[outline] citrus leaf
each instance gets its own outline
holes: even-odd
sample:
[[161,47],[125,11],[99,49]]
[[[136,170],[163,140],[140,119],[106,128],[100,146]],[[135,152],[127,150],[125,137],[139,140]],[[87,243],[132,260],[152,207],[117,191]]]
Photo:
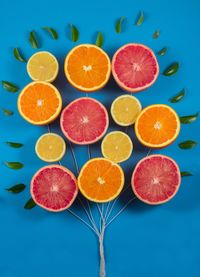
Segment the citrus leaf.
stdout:
[[5,113],[3,114],[7,116],[11,116],[15,113],[7,109],[2,109],[2,112]]
[[11,187],[6,189],[6,191],[8,191],[12,193],[17,194],[21,192],[25,189],[26,186],[23,184],[19,184],[15,185]]
[[180,92],[173,97],[168,100],[172,103],[176,103],[180,101],[185,95],[185,91],[183,88]]
[[197,113],[193,115],[184,116],[178,117],[180,118],[180,122],[183,124],[189,124],[195,121],[197,118],[199,114],[200,113]]
[[5,162],[5,164],[8,168],[16,170],[18,170],[24,167],[24,165],[22,163],[18,162]]
[[122,17],[118,19],[116,23],[115,28],[116,33],[121,33],[123,21],[125,20],[125,18],[123,15]]
[[24,144],[12,142],[6,142],[7,145],[13,148],[21,148],[23,145]]
[[35,31],[31,31],[29,34],[29,41],[32,47],[36,49],[38,49],[39,48],[38,39],[37,39]]
[[58,38],[58,34],[55,29],[48,27],[43,27],[42,29],[48,32],[54,40],[57,40]]
[[142,24],[144,21],[144,13],[142,10],[139,15],[135,24],[137,26],[143,25]]
[[26,62],[26,61],[20,52],[21,51],[17,48],[14,48],[13,53],[14,56],[16,60],[20,61],[21,62]]
[[160,51],[159,50],[157,54],[160,56],[161,56],[165,55],[167,51],[167,47],[163,47]]
[[100,32],[98,32],[96,40],[96,45],[101,48],[104,42],[104,38],[102,33]]
[[74,42],[78,41],[79,37],[79,32],[76,26],[71,24],[70,23],[71,33],[71,40]]
[[12,83],[7,81],[2,81],[2,85],[4,89],[8,91],[13,93],[18,92],[19,88],[19,87]]
[[178,71],[179,67],[179,63],[177,62],[175,62],[169,66],[163,73],[163,75],[168,76],[170,76],[174,74]]
[[187,171],[183,171],[182,173],[181,171],[181,177],[187,177],[192,176],[192,173],[191,173]]
[[36,205],[36,204],[32,198],[30,198],[26,203],[24,206],[24,209],[31,209],[35,207]]
[[184,149],[190,149],[194,148],[197,144],[197,142],[192,140],[188,140],[183,142],[182,142],[178,144],[179,146],[179,148]]
[[155,39],[157,39],[159,37],[160,33],[160,31],[158,30],[154,32],[153,37]]

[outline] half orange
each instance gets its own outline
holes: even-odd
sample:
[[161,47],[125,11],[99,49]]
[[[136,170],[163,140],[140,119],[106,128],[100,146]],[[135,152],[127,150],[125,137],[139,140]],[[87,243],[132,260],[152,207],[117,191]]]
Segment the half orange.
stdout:
[[90,44],[82,44],[75,47],[70,51],[66,57],[65,62],[64,69],[66,77],[70,84],[80,91],[91,92],[99,90],[105,86],[108,81],[110,77],[111,71],[111,63],[109,58],[107,54],[100,48],[94,45]]
[[51,84],[46,82],[39,81],[37,82],[33,82],[27,85],[22,91],[19,95],[18,100],[18,108],[19,112],[23,118],[31,124],[40,125],[48,124],[57,118],[60,113],[62,106],[62,99],[60,94],[56,87]]
[[123,187],[124,183],[124,174],[122,168],[118,164],[114,163],[107,159],[103,158],[95,158],[88,161],[82,168],[78,177],[78,185],[81,192],[86,198],[94,202],[102,203],[110,201],[117,197],[120,193]]
[[161,104],[156,104],[144,108],[137,118],[135,124],[135,129],[136,135],[139,141],[146,146],[153,148],[162,148],[167,146],[173,142],[178,136],[180,131],[180,121],[178,116],[172,108],[167,105]]

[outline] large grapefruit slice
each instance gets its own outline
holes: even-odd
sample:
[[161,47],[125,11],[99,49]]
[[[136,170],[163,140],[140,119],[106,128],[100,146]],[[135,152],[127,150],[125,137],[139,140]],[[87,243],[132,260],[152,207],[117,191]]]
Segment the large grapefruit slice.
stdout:
[[56,212],[62,211],[70,207],[74,201],[78,193],[78,188],[76,179],[72,172],[66,168],[62,166],[58,165],[53,165],[49,166],[46,166],[40,169],[33,177],[31,183],[31,193],[32,197],[36,204],[49,211]]
[[151,86],[156,80],[158,76],[159,72],[159,66],[155,55],[151,49],[146,46],[142,44],[130,43],[132,44],[127,44],[117,50],[113,57],[112,62],[112,73],[115,80],[121,88],[125,90],[133,93],[141,91]]
[[105,133],[108,127],[109,123],[109,119],[107,111],[105,107],[101,103],[96,100],[87,97],[83,97],[76,100],[70,103],[63,111],[61,115],[61,128],[65,136],[72,142],[76,144],[84,145],[91,144],[99,140]]
[[162,155],[152,155],[143,159],[137,164],[132,176],[132,186],[134,193],[140,200],[144,202],[152,205],[165,203],[175,196],[179,188],[181,180],[181,176],[179,168],[175,161],[169,157]]

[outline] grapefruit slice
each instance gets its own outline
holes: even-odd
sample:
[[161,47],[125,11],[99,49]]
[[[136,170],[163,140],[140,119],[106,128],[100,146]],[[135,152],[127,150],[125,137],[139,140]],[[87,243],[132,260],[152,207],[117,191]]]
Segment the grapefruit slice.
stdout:
[[102,136],[106,133],[109,123],[109,119],[107,111],[105,107],[98,101],[88,97],[84,97],[76,100],[70,103],[62,112],[60,122],[62,131],[67,138],[67,139],[76,144],[84,145],[91,144],[97,141],[102,138]]
[[132,177],[132,186],[134,194],[142,201],[148,204],[152,204],[153,205],[165,203],[175,196],[180,186],[181,178],[180,170],[178,166],[174,160],[167,156],[161,155],[153,155],[146,157],[139,162],[134,170]]
[[31,181],[31,189],[30,187],[32,197],[35,203],[41,207],[49,211],[56,212],[65,210],[71,206],[75,199],[78,193],[78,188],[76,179],[72,172],[66,168],[62,166],[58,165],[49,165],[51,166],[46,166],[40,169],[33,177]]
[[126,91],[133,93],[141,91],[146,89],[152,85],[156,80],[158,76],[159,72],[159,66],[155,55],[151,49],[146,46],[142,44],[131,43],[123,46],[117,50],[113,57],[112,62],[112,73],[115,80],[120,87]]

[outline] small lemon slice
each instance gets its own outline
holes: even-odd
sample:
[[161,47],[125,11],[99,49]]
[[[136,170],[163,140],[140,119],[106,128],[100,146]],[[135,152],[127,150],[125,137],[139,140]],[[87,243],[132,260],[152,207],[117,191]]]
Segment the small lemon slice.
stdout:
[[44,51],[40,51],[42,52],[38,52],[33,55],[32,55],[27,64],[27,71],[31,79],[35,81],[40,81],[53,82],[56,78],[58,74],[59,66],[58,62],[54,55],[53,56],[50,52]]
[[54,133],[47,133],[43,135],[37,140],[35,147],[35,150],[38,157],[42,160],[48,162],[56,162],[61,160],[64,155],[66,151],[66,145],[64,139],[60,136]]
[[112,161],[113,162],[119,163],[125,161],[131,156],[133,148],[133,145],[131,140],[130,137],[126,134],[120,131],[114,131],[109,133],[104,137],[104,138],[101,145],[101,150],[104,157]]
[[137,117],[141,111],[142,107],[140,102],[136,97],[129,95],[124,95],[117,97],[113,102],[111,106],[111,114],[113,119],[118,125],[123,126],[129,126],[135,123]]

